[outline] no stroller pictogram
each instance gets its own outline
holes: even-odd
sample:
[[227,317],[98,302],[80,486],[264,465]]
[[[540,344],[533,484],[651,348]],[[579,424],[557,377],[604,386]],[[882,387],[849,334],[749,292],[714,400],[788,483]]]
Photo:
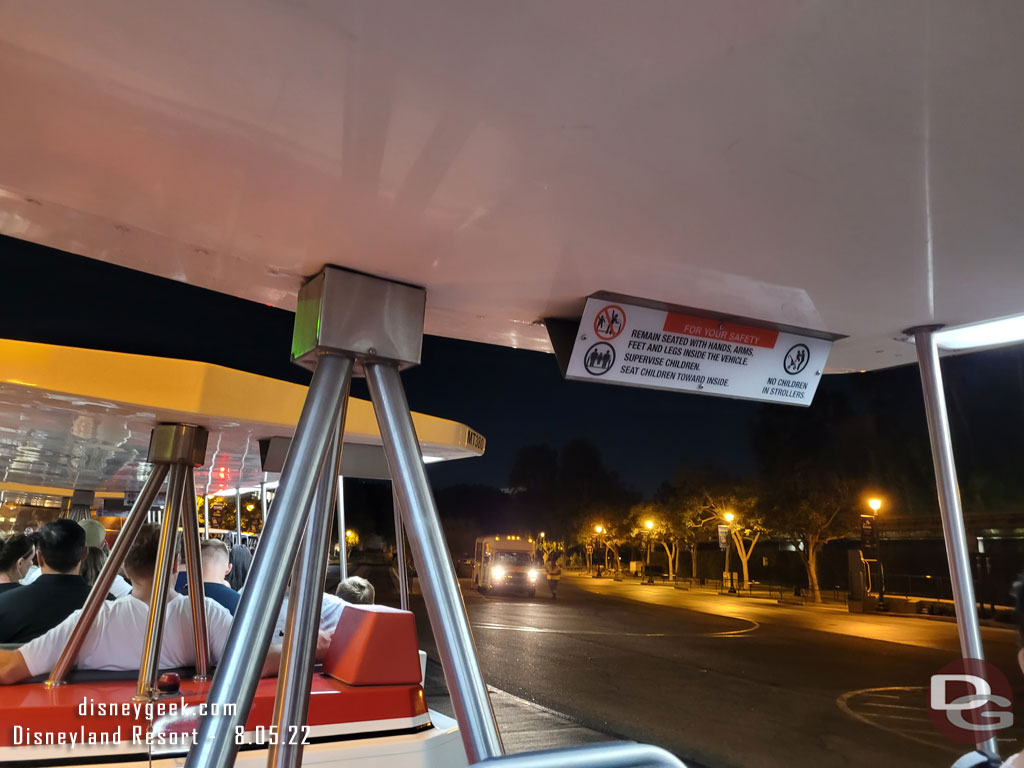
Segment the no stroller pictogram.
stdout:
[[614,339],[621,333],[624,328],[625,322],[625,314],[621,307],[614,305],[608,305],[599,311],[595,317],[594,322],[594,330],[596,335],[601,339],[606,341]]

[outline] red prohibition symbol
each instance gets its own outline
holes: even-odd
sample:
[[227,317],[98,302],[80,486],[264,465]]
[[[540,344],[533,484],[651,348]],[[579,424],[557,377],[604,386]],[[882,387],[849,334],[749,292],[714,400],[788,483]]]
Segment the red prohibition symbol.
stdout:
[[596,335],[603,340],[610,340],[615,338],[621,333],[624,328],[626,319],[624,311],[617,305],[608,305],[600,310],[597,314],[594,321],[594,330]]

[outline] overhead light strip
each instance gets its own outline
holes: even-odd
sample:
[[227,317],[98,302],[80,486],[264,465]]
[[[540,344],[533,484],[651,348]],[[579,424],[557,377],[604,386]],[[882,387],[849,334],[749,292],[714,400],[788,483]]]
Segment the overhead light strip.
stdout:
[[935,339],[938,346],[943,350],[962,351],[994,347],[1024,342],[1024,314],[956,327],[945,328],[936,332]]

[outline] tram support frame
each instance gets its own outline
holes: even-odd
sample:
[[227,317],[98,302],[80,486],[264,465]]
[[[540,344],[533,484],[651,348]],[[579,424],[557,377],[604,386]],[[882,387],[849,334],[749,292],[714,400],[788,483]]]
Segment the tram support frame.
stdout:
[[401,610],[409,610],[409,581],[408,576],[406,535],[400,507],[397,494],[392,483],[392,488],[396,545],[396,571],[398,580],[400,603]]
[[165,598],[168,588],[172,587],[171,576],[176,566],[177,554],[176,545],[178,524],[182,514],[182,499],[185,487],[185,468],[176,463],[170,468],[164,513],[162,517],[157,559],[152,586],[152,592],[142,660],[140,667],[136,694],[132,700],[136,702],[148,702],[155,698],[154,692],[159,670],[159,661],[163,637],[167,602]]
[[186,759],[186,768],[229,768],[238,750],[235,729],[244,728],[281,606],[290,571],[279,567],[281,562],[290,563],[295,560],[324,462],[334,433],[343,397],[348,391],[354,359],[344,354],[324,353],[317,358],[311,384],[286,458],[270,515],[233,621],[231,630],[207,699],[211,711],[231,713],[201,718],[196,740]]
[[323,464],[305,529],[303,549],[293,566],[287,616],[272,721],[282,738],[270,744],[267,768],[299,768],[302,762],[303,739],[297,738],[307,721],[313,668],[320,624],[320,611],[327,565],[327,549],[334,508],[337,503],[336,488],[339,478],[348,395],[345,391],[333,437]]
[[[938,349],[935,334],[942,326],[923,326],[910,329],[905,333],[913,336],[917,352],[937,489],[937,494],[950,575],[961,652],[964,659],[984,660],[979,620],[972,578],[964,523]],[[997,758],[999,754],[995,736],[978,742],[977,748]]]
[[313,378],[286,458],[274,504],[275,514],[270,516],[208,698],[211,712],[235,704],[231,715],[201,718],[197,739],[186,760],[186,768],[228,768],[237,752],[236,729],[246,722],[275,619],[280,610],[287,575],[278,565],[295,559],[341,404],[352,375],[365,374],[413,555],[467,756],[471,763],[501,756],[503,749],[479,663],[467,615],[427,478],[412,418],[399,375],[400,369],[419,363],[426,295],[423,289],[328,266],[300,289],[292,346],[292,361],[313,369]]
[[[154,567],[153,595],[167,590],[176,555],[175,548],[178,521],[185,517],[183,528],[187,539],[191,520],[198,536],[198,517],[194,508],[185,504],[186,494],[191,492],[194,501],[194,467],[204,465],[209,431],[197,425],[181,423],[160,423],[152,430],[147,458],[153,469],[145,482],[85,603],[75,627],[45,684],[47,688],[63,685],[69,672],[117,574],[143,525],[152,521],[151,509],[166,479],[167,485],[165,509],[160,518],[161,532],[157,562]],[[162,640],[163,622],[166,601],[152,601],[138,679],[135,701],[151,701],[158,693],[155,689]],[[200,647],[209,648],[202,588],[190,598],[197,656],[197,679],[204,679],[208,669],[208,657],[201,654]],[[186,543],[185,551],[189,573],[201,574],[197,546],[191,557],[192,548]]]
[[467,756],[471,764],[503,755],[503,748],[477,655],[470,625],[427,476],[414,426],[396,365],[375,362],[365,364],[366,378],[404,523],[409,531],[409,542],[424,599]]
[[150,521],[150,509],[157,496],[170,468],[168,464],[155,464],[136,500],[83,607],[78,620],[66,645],[45,684],[49,688],[65,684],[67,675],[76,660],[86,636],[97,614],[141,527]]
[[337,484],[336,499],[336,523],[339,542],[339,582],[344,581],[347,577],[347,536],[344,494],[344,478],[339,476]]
[[202,682],[209,680],[209,637],[206,613],[205,594],[202,570],[201,547],[193,468],[187,467],[185,473],[181,515],[188,584],[196,659],[194,681]]

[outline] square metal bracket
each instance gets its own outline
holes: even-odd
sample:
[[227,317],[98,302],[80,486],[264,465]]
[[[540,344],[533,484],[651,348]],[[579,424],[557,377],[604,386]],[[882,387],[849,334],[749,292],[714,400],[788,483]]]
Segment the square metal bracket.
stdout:
[[[391,476],[382,446],[357,443],[344,443],[340,476],[365,479],[380,479],[391,480]],[[260,439],[259,444],[261,460],[261,468],[264,472],[279,473],[283,470],[284,462],[291,443],[291,437],[276,436],[270,438]]]
[[157,426],[152,430],[147,460],[152,463],[177,463],[190,465],[194,467],[202,466],[205,462],[206,451],[208,439],[208,432],[205,428],[194,425],[173,423],[164,423]]
[[357,360],[353,373],[362,374],[362,362],[369,360],[384,360],[398,363],[400,370],[420,363],[426,292],[421,288],[386,280],[331,266],[327,266],[299,289],[291,355],[293,362],[310,369],[315,367],[317,357],[326,352],[349,354]]

